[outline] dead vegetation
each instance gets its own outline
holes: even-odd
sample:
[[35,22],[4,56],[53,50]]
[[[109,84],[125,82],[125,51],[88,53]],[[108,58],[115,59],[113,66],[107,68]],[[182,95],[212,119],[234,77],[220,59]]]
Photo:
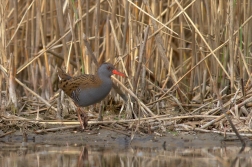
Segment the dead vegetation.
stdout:
[[[186,1],[170,0],[166,1],[130,0],[98,0],[94,1],[86,0],[54,0],[3,1],[0,2],[1,26],[0,60],[1,118],[0,126],[4,133],[9,134],[13,129],[31,129],[33,123],[33,129],[38,133],[49,131],[50,124],[55,125],[53,130],[61,129],[63,125],[78,124],[75,114],[74,106],[67,96],[59,98],[58,83],[56,68],[60,67],[64,69],[71,75],[79,75],[83,73],[94,73],[98,64],[106,61],[114,64],[118,69],[126,74],[128,78],[112,79],[121,90],[112,91],[103,103],[93,106],[91,110],[104,110],[105,117],[103,122],[96,121],[97,113],[88,112],[93,115],[89,126],[103,124],[102,127],[109,128],[125,133],[128,129],[133,137],[133,132],[163,134],[168,130],[194,130],[205,132],[225,133],[232,130],[225,117],[224,112],[230,116],[235,126],[242,135],[251,136],[251,80],[252,61],[251,56],[251,31],[252,5],[250,0],[240,1],[225,0],[213,1]],[[116,92],[122,91],[121,98]],[[59,123],[56,119],[63,118]]]

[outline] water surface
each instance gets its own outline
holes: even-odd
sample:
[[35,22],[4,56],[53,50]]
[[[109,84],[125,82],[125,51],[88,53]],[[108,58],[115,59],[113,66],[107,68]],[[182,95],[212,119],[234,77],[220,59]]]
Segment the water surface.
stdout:
[[32,143],[15,143],[1,143],[0,157],[0,166],[3,167],[120,167],[166,167],[166,166],[173,167],[228,167],[232,165],[237,166],[248,167],[252,167],[252,153],[251,148],[247,146],[243,152],[239,155],[240,146],[238,142],[229,142],[215,147],[197,147],[193,146],[181,147],[174,147],[176,146],[169,147],[169,144],[163,142],[163,147],[153,148],[132,146],[113,148],[97,146],[91,146],[87,144],[83,145],[55,145]]

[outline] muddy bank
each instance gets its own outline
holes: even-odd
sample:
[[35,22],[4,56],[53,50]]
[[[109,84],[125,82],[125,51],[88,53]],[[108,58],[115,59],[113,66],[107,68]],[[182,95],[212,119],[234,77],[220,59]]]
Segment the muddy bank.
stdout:
[[[77,130],[76,131],[72,130],[53,132],[43,134],[27,133],[27,143],[35,143],[55,145],[84,145],[115,148],[139,147],[153,148],[157,148],[170,149],[180,147],[186,148],[191,147],[195,148],[210,147],[217,147],[229,145],[234,145],[239,146],[240,142],[238,141],[236,136],[227,136],[226,138],[222,135],[211,133],[197,133],[192,131],[190,132],[168,132],[162,136],[158,136],[154,134],[147,134],[141,135],[136,133],[131,141],[132,136],[129,136],[105,129],[93,129],[91,130],[82,132]],[[22,143],[25,137],[20,132],[16,132],[11,134],[4,137],[0,138],[0,142],[5,143]],[[251,142],[247,137],[246,141],[247,145],[251,145]]]

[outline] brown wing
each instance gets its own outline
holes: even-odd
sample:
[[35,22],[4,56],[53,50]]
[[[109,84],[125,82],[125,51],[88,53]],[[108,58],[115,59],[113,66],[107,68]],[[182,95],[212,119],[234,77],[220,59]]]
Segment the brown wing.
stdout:
[[101,85],[101,80],[95,75],[93,75],[85,74],[80,76],[74,77],[73,77],[70,79],[63,79],[60,81],[59,88],[61,88],[68,96],[72,97],[73,93],[79,93],[77,92],[81,89],[82,90],[94,87],[99,87],[97,86]]

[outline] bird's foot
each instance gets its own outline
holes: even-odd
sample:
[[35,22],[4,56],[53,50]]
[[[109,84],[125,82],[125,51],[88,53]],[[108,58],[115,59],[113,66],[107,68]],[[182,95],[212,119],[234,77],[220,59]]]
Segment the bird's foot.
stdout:
[[88,124],[88,118],[89,120],[87,113],[82,110],[78,107],[77,110],[78,119],[80,123],[80,125],[82,129],[82,130],[86,129],[86,128]]
[[97,120],[99,121],[103,121],[103,116],[99,116]]
[[103,121],[103,116],[101,108],[99,111],[98,120],[99,121]]
[[83,130],[87,128],[88,124],[89,117],[88,116],[84,111],[81,115],[80,113],[80,121],[81,119],[80,123]]

